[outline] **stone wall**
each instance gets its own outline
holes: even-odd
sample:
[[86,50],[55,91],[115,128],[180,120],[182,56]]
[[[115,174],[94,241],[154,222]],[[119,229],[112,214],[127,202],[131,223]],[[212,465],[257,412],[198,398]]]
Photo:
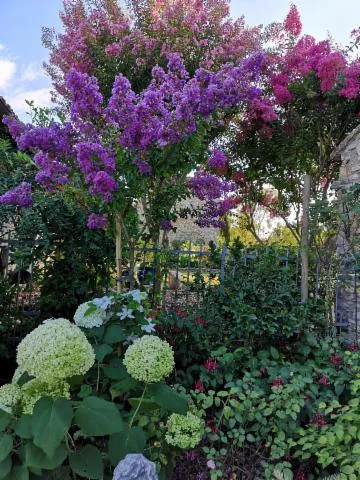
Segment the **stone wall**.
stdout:
[[[176,228],[176,232],[169,232],[169,242],[171,243],[175,241],[191,241],[195,243],[200,243],[209,244],[209,242],[218,243],[219,235],[219,229],[215,228],[200,228],[191,217],[186,218],[180,218],[173,224]],[[177,209],[195,208],[201,208],[203,202],[200,200],[195,198],[191,198],[182,201],[177,205]]]
[[[337,240],[337,252],[339,260],[339,269],[337,283],[336,313],[338,325],[344,328],[348,325],[348,330],[354,335],[357,326],[358,333],[360,333],[360,275],[355,273],[354,254],[360,253],[359,248],[353,245],[357,244],[360,245],[360,241],[357,240],[360,234],[360,230],[359,225],[355,218],[350,219],[348,232],[345,232],[343,228],[339,234]],[[360,183],[360,126],[357,126],[345,139],[332,154],[333,160],[341,161],[339,179],[335,182],[333,186],[337,193],[339,201],[339,207],[342,213],[344,206],[341,199],[343,193],[350,189],[353,184]]]

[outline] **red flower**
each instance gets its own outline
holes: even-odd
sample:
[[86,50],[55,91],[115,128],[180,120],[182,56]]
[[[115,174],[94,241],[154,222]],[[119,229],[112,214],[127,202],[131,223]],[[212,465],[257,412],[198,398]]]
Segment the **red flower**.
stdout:
[[279,377],[275,378],[272,382],[272,386],[276,387],[278,388],[283,386],[284,384],[284,380],[283,382],[282,378]]
[[206,320],[198,316],[195,318],[195,322],[199,325],[206,325],[208,324],[208,320]]
[[331,355],[329,360],[331,364],[335,366],[339,366],[343,365],[343,360],[340,355],[336,352],[335,353]]
[[175,307],[174,310],[174,312],[182,318],[185,318],[189,315],[186,312],[179,307]]
[[348,345],[347,349],[348,348],[350,351],[354,352],[352,351],[356,351],[359,350],[359,346],[356,344],[355,343]]
[[147,315],[147,316],[152,319],[156,318],[157,313],[153,311],[151,312]]
[[298,471],[297,476],[296,474],[295,480],[306,480],[306,477],[304,472],[302,471]]
[[321,413],[318,413],[311,419],[310,424],[315,425],[321,427],[327,425],[328,421],[327,420]]
[[321,385],[328,386],[330,383],[329,378],[325,375],[320,375],[318,378],[318,383]]
[[162,333],[164,329],[165,328],[161,325],[157,325],[156,324],[155,329],[158,333]]
[[206,426],[210,428],[212,433],[217,433],[218,429],[216,423],[212,420],[206,420]]
[[214,372],[218,368],[218,364],[216,360],[214,359],[210,359],[209,357],[204,363],[205,368],[210,372]]
[[195,384],[194,386],[196,391],[197,390],[202,393],[205,392],[205,388],[203,384],[199,379]]

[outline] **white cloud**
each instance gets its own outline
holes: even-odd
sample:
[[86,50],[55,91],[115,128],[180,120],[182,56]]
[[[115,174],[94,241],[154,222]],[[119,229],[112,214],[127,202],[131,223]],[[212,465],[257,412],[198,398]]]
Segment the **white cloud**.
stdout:
[[35,106],[42,107],[48,107],[51,103],[51,96],[49,88],[41,88],[39,89],[31,90],[27,90],[20,92],[13,96],[8,97],[7,100],[8,104],[12,107],[14,111],[20,115],[29,110],[29,108],[25,101],[34,101]]
[[4,50],[6,47],[2,44],[0,44],[0,50]]
[[36,80],[38,78],[44,75],[41,69],[34,64],[29,64],[23,71],[21,75],[21,81],[26,82],[32,82]]
[[12,79],[16,71],[16,64],[10,60],[0,58],[0,89],[4,89]]

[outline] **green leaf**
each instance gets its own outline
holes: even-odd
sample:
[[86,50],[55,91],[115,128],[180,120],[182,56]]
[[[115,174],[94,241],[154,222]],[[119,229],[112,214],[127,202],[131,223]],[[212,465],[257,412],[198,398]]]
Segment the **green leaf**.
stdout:
[[335,386],[335,392],[337,396],[339,396],[343,393],[345,386],[343,384],[339,384]]
[[56,449],[63,440],[65,435],[71,426],[71,422],[73,417],[73,413],[70,401],[62,398],[58,399],[42,398],[35,406],[32,419],[32,427],[34,438],[34,444],[39,447],[50,457],[52,457]]
[[272,347],[270,347],[270,353],[271,357],[275,360],[278,360],[280,355],[279,354],[278,350],[276,348]]
[[152,400],[150,399],[133,398],[129,398],[128,401],[133,408],[137,408],[140,403],[141,403],[139,410],[139,412],[150,412],[155,410],[159,410],[159,405]]
[[99,398],[90,396],[84,399],[76,410],[75,417],[76,422],[86,436],[100,436],[109,435],[120,432],[124,429],[124,424],[120,414],[115,405],[115,404]]
[[32,432],[32,417],[29,415],[22,415],[24,416],[20,417],[15,426],[14,430],[16,435],[24,439],[31,439],[33,435]]
[[16,466],[12,469],[11,473],[10,478],[12,480],[29,480],[29,473],[28,469],[24,466]]
[[92,445],[87,445],[78,452],[70,454],[69,458],[69,462],[72,470],[77,474],[88,479],[103,479],[103,465],[100,451],[96,447]]
[[10,414],[0,409],[0,431],[2,431],[7,427],[10,422],[12,418]]
[[10,456],[9,456],[0,463],[0,479],[5,479],[5,478],[9,473],[11,469],[12,465],[12,461]]
[[109,457],[112,465],[116,466],[115,465],[129,453],[141,453],[145,449],[146,443],[146,436],[144,432],[140,427],[136,427],[129,429],[128,425],[125,425],[124,431],[111,436],[109,440]]
[[129,377],[129,374],[128,374],[126,369],[122,363],[120,363],[120,364],[112,366],[112,365],[103,367],[104,374],[110,379],[115,380],[122,380],[125,378]]
[[293,475],[292,471],[288,468],[284,468],[282,472],[284,480],[291,480],[293,479]]
[[64,461],[67,457],[68,453],[66,447],[62,444],[56,449],[54,454],[52,457],[48,457],[42,450],[30,442],[28,443],[22,448],[20,456],[22,457],[24,465],[30,469],[44,469],[51,470],[56,468],[60,466]]
[[256,438],[253,436],[255,435],[253,435],[249,433],[249,434],[246,435],[246,437],[247,441],[252,443],[256,441]]
[[359,455],[360,453],[360,443],[356,443],[353,448],[352,453],[356,455]]
[[124,341],[127,337],[127,335],[122,326],[118,325],[110,325],[106,330],[104,337],[104,343],[111,344],[118,343]]
[[96,358],[99,362],[102,362],[104,360],[105,356],[112,353],[113,352],[113,348],[109,345],[105,344],[100,344],[102,345],[95,345],[93,348],[95,352]]
[[150,386],[150,392],[152,396],[156,403],[163,408],[172,412],[177,413],[182,415],[186,415],[188,408],[188,400],[174,391],[174,390],[164,383],[161,383]]
[[0,462],[2,462],[9,454],[12,450],[13,444],[13,438],[12,436],[5,433],[1,433],[0,436]]
[[346,474],[349,475],[354,473],[354,468],[350,465],[346,465],[342,467],[341,468],[341,472]]

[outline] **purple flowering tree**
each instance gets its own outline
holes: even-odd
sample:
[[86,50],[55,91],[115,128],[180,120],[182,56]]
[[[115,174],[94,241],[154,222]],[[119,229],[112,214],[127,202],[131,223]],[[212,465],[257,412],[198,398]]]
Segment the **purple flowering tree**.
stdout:
[[[219,120],[229,112],[243,108],[260,95],[257,84],[265,56],[259,53],[235,65],[225,64],[216,73],[200,67],[191,79],[179,54],[169,55],[167,68],[153,67],[151,83],[139,94],[135,93],[128,79],[122,73],[116,77],[110,98],[105,101],[96,77],[72,69],[67,72],[65,80],[71,100],[68,119],[64,122],[51,122],[46,128],[22,124],[10,117],[4,120],[21,150],[29,150],[34,153],[34,161],[38,168],[35,180],[49,190],[76,186],[82,190],[93,210],[88,222],[89,228],[105,228],[108,220],[115,221],[117,233],[117,264],[119,277],[121,273],[121,238],[122,234],[131,247],[134,241],[126,226],[126,217],[136,211],[138,204],[142,205],[145,220],[141,232],[147,231],[154,241],[158,239],[160,229],[168,230],[171,212],[176,201],[183,196],[187,175],[206,160],[210,134],[218,125]],[[226,207],[214,204],[215,199],[225,197],[231,190],[231,182],[228,186],[210,174],[197,174],[190,183],[191,188],[200,191],[206,185],[215,192],[203,196],[210,203],[205,206],[205,212],[216,211],[221,217]],[[226,160],[218,150],[210,155],[209,161],[213,168],[221,168]],[[4,203],[12,193],[7,193],[0,200]]]

